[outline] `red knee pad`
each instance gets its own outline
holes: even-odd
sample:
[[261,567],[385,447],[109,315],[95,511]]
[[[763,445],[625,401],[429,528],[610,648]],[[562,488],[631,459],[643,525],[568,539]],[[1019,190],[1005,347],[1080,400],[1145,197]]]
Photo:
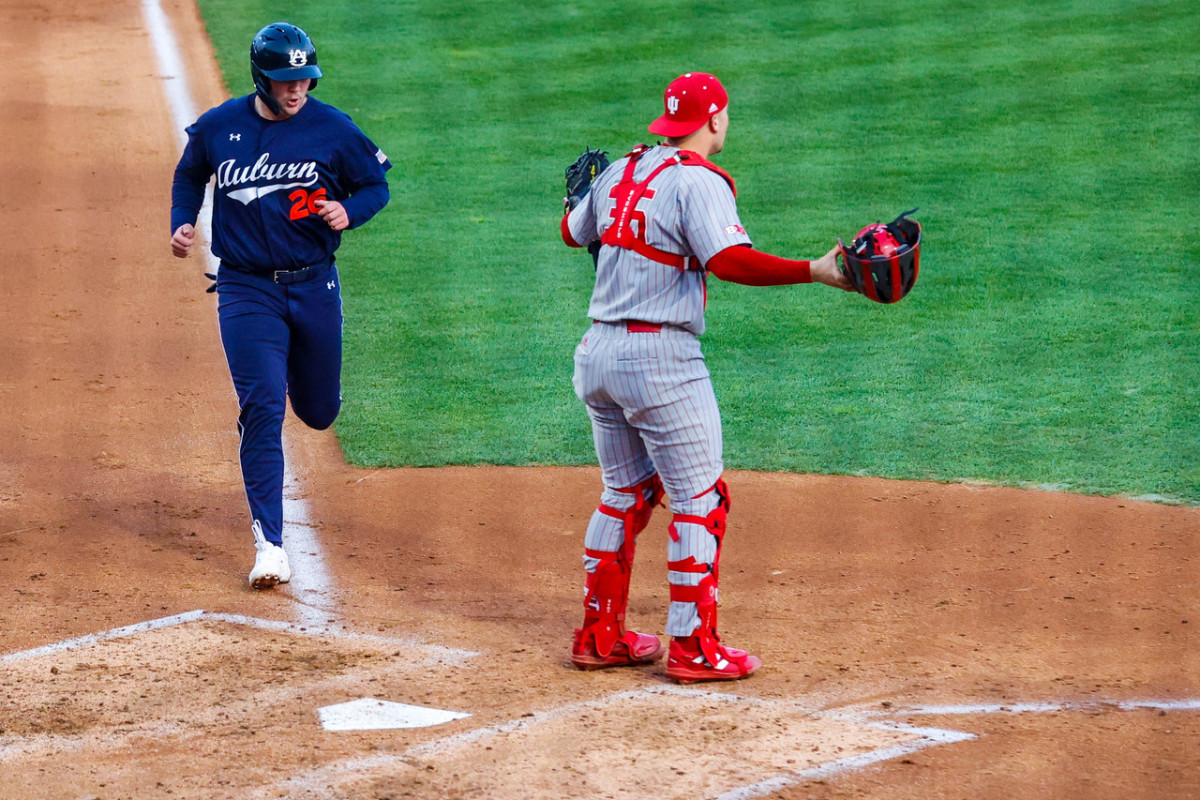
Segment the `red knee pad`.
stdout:
[[[703,526],[717,540],[711,572],[714,580],[713,592],[715,597],[716,583],[719,577],[719,561],[727,526],[727,516],[731,506],[727,484],[722,480],[718,480],[713,487],[697,496],[702,497],[710,492],[717,491],[718,505],[705,516],[675,514],[669,527],[669,533],[673,541],[679,541],[679,535],[676,527],[677,523],[689,523]],[[695,562],[694,558],[690,556],[684,560],[667,564],[670,570],[682,572],[709,572],[709,566]],[[699,587],[672,587],[673,592],[676,588],[693,590]],[[683,602],[698,602],[695,600],[687,600]]]
[[675,524],[679,522],[696,524],[704,527],[718,539],[717,548],[718,557],[725,532],[728,513],[731,507],[729,491],[726,481],[719,480],[709,489],[692,499],[697,499],[715,491],[717,495],[717,506],[705,516],[675,514],[668,530],[672,540],[679,541],[679,536]]
[[656,474],[632,487],[614,489],[619,493],[635,495],[635,504],[627,510],[620,510],[601,503],[598,508],[601,513],[624,522],[624,540],[623,549],[627,552],[628,560],[632,562],[636,538],[648,525],[655,506],[660,506],[665,493],[660,477]]

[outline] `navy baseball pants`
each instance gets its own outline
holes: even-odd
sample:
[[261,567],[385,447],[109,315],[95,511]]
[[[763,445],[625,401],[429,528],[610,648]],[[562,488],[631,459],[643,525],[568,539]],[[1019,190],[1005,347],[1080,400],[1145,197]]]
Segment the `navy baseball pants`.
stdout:
[[223,268],[218,271],[218,316],[222,341],[239,404],[240,462],[251,517],[260,523],[267,542],[282,543],[284,462],[282,429],[288,397],[295,415],[309,427],[322,430],[332,425],[340,409],[340,377],[342,357],[342,309],[336,265],[313,269],[313,274],[304,281],[281,286],[270,277]]

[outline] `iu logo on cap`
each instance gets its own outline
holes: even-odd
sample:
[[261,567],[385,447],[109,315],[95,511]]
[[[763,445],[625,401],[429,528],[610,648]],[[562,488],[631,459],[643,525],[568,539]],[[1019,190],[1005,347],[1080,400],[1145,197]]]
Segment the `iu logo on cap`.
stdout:
[[289,62],[291,66],[296,67],[306,66],[307,62],[307,55],[305,51],[300,49],[289,50]]
[[668,96],[666,105],[669,113],[673,115],[677,113],[680,105],[679,99],[676,96],[672,95]]

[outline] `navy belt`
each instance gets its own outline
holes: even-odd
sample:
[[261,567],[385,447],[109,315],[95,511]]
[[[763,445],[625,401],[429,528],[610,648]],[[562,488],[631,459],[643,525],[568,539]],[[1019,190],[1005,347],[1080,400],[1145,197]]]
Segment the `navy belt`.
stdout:
[[292,270],[277,270],[272,273],[272,280],[276,283],[282,285],[287,285],[305,281],[315,276],[320,267],[307,267],[302,269]]
[[316,277],[326,269],[329,265],[324,263],[291,270],[279,270],[267,271],[248,269],[226,261],[222,261],[220,266],[235,272],[255,275],[272,280],[275,284],[288,285],[303,282]]

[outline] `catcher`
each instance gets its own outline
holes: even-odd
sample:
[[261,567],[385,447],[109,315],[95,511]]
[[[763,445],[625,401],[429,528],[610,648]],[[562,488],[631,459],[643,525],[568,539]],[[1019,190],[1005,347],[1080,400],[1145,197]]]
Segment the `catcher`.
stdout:
[[567,171],[568,191],[561,232],[565,244],[595,250],[596,278],[589,309],[590,323],[575,352],[574,390],[589,412],[604,488],[584,538],[586,580],[583,624],[575,632],[571,659],[580,670],[646,664],[660,658],[665,648],[656,636],[626,629],[625,617],[636,538],[666,494],[670,501],[668,564],[670,600],[665,632],[671,637],[666,674],[681,683],[745,678],[761,666],[760,658],[723,643],[717,624],[719,565],[732,494],[723,478],[721,416],[699,342],[703,329],[708,275],[736,283],[762,286],[819,282],[846,291],[852,287],[837,265],[838,245],[817,260],[790,260],[754,250],[738,215],[734,179],[708,159],[722,151],[729,126],[728,97],[716,76],[690,72],[671,82],[664,94],[664,113],[648,127],[667,141],[654,147],[641,145],[610,166],[600,151],[589,150]]

